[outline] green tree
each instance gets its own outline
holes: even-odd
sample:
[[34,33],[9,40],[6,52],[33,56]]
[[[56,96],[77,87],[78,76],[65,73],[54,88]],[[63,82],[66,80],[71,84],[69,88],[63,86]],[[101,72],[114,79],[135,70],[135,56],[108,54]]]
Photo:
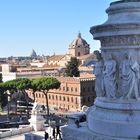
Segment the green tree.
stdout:
[[32,79],[31,81],[31,85],[30,89],[32,89],[33,101],[34,103],[35,101],[35,92],[38,91],[38,86],[36,81],[38,80],[36,79]]
[[52,77],[42,77],[44,78],[39,78],[34,81],[34,83],[36,86],[38,90],[38,91],[42,91],[45,96],[46,99],[47,113],[49,116],[49,111],[48,96],[47,95],[50,89],[58,89],[60,87],[60,83],[56,78]]
[[79,62],[76,57],[71,57],[71,60],[67,63],[66,68],[66,76],[75,77],[79,77],[80,75],[79,69],[78,68]]
[[3,107],[6,106],[7,102],[7,95],[5,93],[5,89],[2,82],[1,84],[0,82],[0,109],[2,110]]
[[20,79],[15,79],[16,83],[16,85],[17,91],[22,92],[24,94],[27,108],[27,115],[29,118],[29,106],[28,106],[29,104],[29,100],[28,95],[26,91],[27,89],[28,91],[31,87],[31,81],[29,79],[25,78],[18,78]]
[[26,91],[27,90],[31,88],[31,81],[29,79],[25,78],[18,78],[20,79],[16,79],[8,81],[3,84],[6,91],[9,91],[11,95],[12,94],[18,92],[22,92],[24,94],[27,107],[27,114],[29,117],[28,106],[29,100],[28,95]]

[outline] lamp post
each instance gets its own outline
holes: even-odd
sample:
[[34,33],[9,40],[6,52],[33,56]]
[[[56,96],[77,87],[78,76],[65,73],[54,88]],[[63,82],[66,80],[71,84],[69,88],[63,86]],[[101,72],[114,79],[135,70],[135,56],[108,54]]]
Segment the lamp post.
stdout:
[[7,117],[7,121],[9,121],[10,111],[10,93],[11,92],[7,91],[8,104],[8,112]]

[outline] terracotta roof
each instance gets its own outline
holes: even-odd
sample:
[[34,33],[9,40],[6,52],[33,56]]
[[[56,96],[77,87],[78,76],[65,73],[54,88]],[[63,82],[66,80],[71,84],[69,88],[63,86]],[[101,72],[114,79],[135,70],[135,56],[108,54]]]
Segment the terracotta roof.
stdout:
[[78,57],[78,59],[83,59],[81,60],[86,59],[92,56],[95,58],[96,58],[94,54],[92,53]]
[[65,56],[63,55],[52,55],[54,56],[50,56],[48,60],[49,61],[58,61],[63,57]]

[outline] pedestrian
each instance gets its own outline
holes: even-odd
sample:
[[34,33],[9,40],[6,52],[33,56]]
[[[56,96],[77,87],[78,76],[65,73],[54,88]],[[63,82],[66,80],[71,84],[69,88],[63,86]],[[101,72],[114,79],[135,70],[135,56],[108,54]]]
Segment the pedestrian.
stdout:
[[48,140],[49,135],[45,130],[45,140]]
[[76,119],[75,123],[78,129],[80,127],[78,119],[77,121]]
[[60,136],[58,137],[62,140],[61,135],[60,131],[61,133],[59,126],[57,126],[56,129],[56,140],[58,135]]
[[54,140],[55,140],[55,132],[56,134],[55,129],[54,127],[53,130],[52,135]]

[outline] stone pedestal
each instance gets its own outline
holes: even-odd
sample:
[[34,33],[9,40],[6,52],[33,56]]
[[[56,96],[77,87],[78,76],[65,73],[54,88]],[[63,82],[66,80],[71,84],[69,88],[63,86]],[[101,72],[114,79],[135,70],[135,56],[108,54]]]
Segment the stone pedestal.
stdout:
[[95,104],[92,108],[88,115],[88,128],[92,131],[96,133],[112,137],[120,138],[137,139],[140,134],[140,102],[132,99],[131,101],[126,100],[126,101],[119,99],[114,101],[106,98],[96,98]]
[[[95,66],[96,83],[95,88],[97,97],[94,103],[94,106],[92,106],[87,114],[87,126],[79,129],[74,129],[74,127],[70,126],[63,127],[62,129],[64,136],[64,140],[68,140],[67,137],[68,137],[72,140],[136,140],[140,135],[140,0],[122,0],[111,3],[109,8],[106,11],[108,15],[108,20],[104,24],[96,26],[91,27],[90,31],[93,36],[95,40],[100,40],[101,44],[101,54],[96,52],[97,57],[98,61]],[[73,131],[74,135],[70,137],[68,134],[72,134]]]
[[39,112],[35,112],[31,115],[31,119],[29,119],[30,125],[31,126],[33,127],[34,131],[39,131],[44,130],[44,126],[45,120],[43,117],[43,116],[40,115]]

